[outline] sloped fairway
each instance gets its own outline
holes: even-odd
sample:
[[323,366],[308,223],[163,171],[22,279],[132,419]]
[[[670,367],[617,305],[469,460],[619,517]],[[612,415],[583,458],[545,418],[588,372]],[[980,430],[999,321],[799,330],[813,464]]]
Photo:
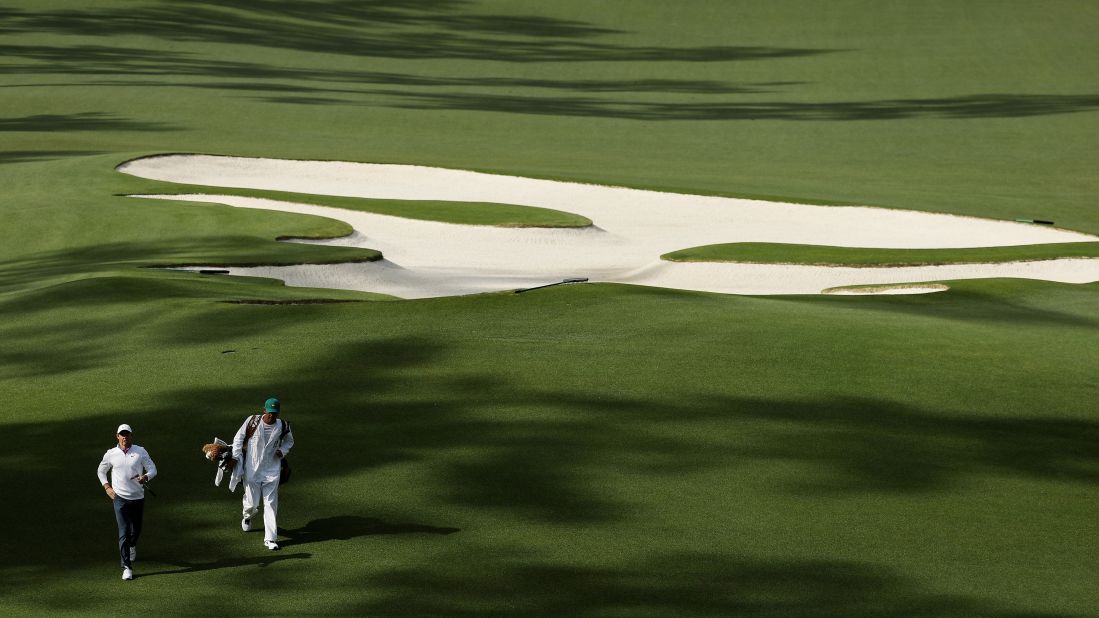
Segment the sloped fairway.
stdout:
[[[262,590],[265,608],[281,614],[744,614],[769,616],[1086,615],[1096,606],[1094,508],[1098,468],[1093,372],[1099,351],[1097,287],[1005,282],[961,282],[949,292],[921,298],[765,299],[679,293],[615,286],[582,286],[529,293],[394,303],[287,306],[234,305],[186,298],[221,293],[185,274],[150,285],[95,278],[0,304],[5,345],[3,390],[15,411],[3,424],[10,445],[2,461],[6,492],[41,496],[48,509],[2,510],[5,611],[103,613],[116,605],[119,594],[138,595],[145,611],[196,614],[211,604],[248,615]],[[233,431],[245,414],[272,393],[280,396],[300,442],[292,456],[297,476],[282,492],[283,552],[267,552],[258,534],[238,531],[239,497],[212,486],[213,468],[201,458],[200,444]],[[123,589],[113,557],[112,514],[92,471],[120,421],[130,422],[162,468],[148,510],[137,580]],[[263,283],[241,283],[253,295]]]
[[[368,250],[276,243],[275,237],[346,234],[340,223],[313,217],[122,197],[152,184],[113,171],[124,160],[164,152],[415,164],[679,191],[896,207],[1007,219],[1049,219],[1068,229],[1098,233],[1099,5],[1092,2],[640,2],[201,2],[16,0],[0,10],[0,430],[7,441],[0,455],[0,615],[106,615],[126,606],[152,615],[447,615],[1066,616],[1097,616],[1097,559],[1099,286],[1010,281],[949,282],[950,291],[922,296],[743,298],[604,284],[410,302],[377,302],[376,296],[140,268],[164,264],[293,263],[377,258]],[[275,554],[238,529],[240,498],[214,486],[199,446],[229,433],[270,395],[279,395],[297,434],[294,481],[281,494],[285,549]],[[131,423],[162,469],[149,505],[136,581],[119,581],[111,510],[93,473],[119,422]],[[357,300],[336,304],[235,304],[242,301]]]

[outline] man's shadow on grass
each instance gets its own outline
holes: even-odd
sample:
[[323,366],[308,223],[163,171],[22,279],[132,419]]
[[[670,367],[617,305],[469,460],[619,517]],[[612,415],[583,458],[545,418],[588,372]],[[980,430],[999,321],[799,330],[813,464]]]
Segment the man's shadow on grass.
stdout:
[[[411,523],[389,523],[380,519],[357,516],[337,516],[313,520],[298,529],[280,529],[280,534],[288,538],[280,542],[281,547],[336,540],[348,540],[363,536],[409,534],[418,533],[440,535],[448,535],[461,530],[451,527],[440,527]],[[200,572],[210,570],[251,566],[267,567],[275,563],[290,560],[311,559],[312,553],[299,552],[289,554],[283,553],[258,557],[244,557],[226,558],[206,563],[178,562],[166,562],[177,569],[135,574],[135,578]]]
[[295,553],[293,554],[282,554],[259,557],[247,557],[227,558],[205,563],[193,563],[184,561],[176,562],[164,562],[178,568],[171,570],[165,570],[135,574],[135,579],[160,575],[172,575],[190,573],[194,573],[211,570],[251,566],[267,567],[275,563],[289,560],[308,559],[312,557],[312,553]]
[[440,527],[411,523],[391,523],[375,518],[356,516],[336,516],[327,518],[315,519],[298,529],[280,529],[280,534],[288,538],[279,543],[283,547],[335,540],[348,540],[363,536],[409,534],[418,533],[440,535],[447,535],[460,531],[460,529],[451,527]]

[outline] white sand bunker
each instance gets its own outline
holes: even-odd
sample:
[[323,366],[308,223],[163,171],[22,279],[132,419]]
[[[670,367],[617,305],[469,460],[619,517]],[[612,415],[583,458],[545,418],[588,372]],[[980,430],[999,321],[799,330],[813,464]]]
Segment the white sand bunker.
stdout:
[[196,155],[168,155],[140,159],[120,165],[119,171],[141,177],[180,183],[381,199],[508,203],[571,212],[591,219],[595,226],[582,229],[512,228],[448,224],[272,200],[208,194],[140,196],[320,215],[349,223],[356,233],[340,239],[308,242],[372,248],[383,252],[385,260],[372,263],[228,269],[232,274],[278,278],[290,285],[380,292],[406,298],[436,297],[532,287],[572,277],[703,291],[746,294],[817,294],[826,288],[994,277],[1021,277],[1072,283],[1099,281],[1099,259],[1064,259],[1014,263],[892,268],[851,268],[780,264],[662,262],[658,256],[683,248],[734,242],[767,242],[862,247],[915,248],[985,247],[1099,240],[1093,236],[1046,227],[966,217],[866,207],[829,207],[668,193],[404,165],[278,160]]

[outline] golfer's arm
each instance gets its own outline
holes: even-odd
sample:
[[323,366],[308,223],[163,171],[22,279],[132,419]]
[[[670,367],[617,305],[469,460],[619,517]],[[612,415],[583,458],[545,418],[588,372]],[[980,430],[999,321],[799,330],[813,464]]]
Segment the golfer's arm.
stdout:
[[157,469],[155,464],[149,455],[146,450],[143,457],[143,465],[145,469],[146,482],[151,481],[157,474]]
[[105,454],[98,467],[97,473],[101,486],[109,484],[108,475],[111,469],[111,467],[106,454]]

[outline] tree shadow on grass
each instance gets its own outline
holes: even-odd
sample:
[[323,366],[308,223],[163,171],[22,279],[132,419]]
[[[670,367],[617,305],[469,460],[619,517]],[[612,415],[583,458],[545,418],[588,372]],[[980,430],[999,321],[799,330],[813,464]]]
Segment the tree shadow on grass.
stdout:
[[[296,403],[297,431],[304,436],[309,426],[342,426],[342,431],[325,436],[326,450],[339,460],[322,465],[301,439],[299,476],[334,463],[349,471],[412,463],[425,464],[439,500],[464,507],[500,511],[535,521],[565,523],[606,523],[630,518],[630,509],[589,481],[596,470],[666,476],[786,462],[803,464],[819,472],[786,487],[790,493],[836,495],[885,492],[926,493],[951,490],[958,482],[976,476],[1009,476],[1093,485],[1099,481],[1098,423],[1090,420],[1017,416],[1005,418],[990,411],[933,410],[875,398],[820,398],[804,401],[726,396],[684,397],[672,402],[561,391],[527,391],[494,376],[412,377],[448,355],[448,345],[432,339],[404,338],[344,343],[331,349],[328,360],[314,359],[293,375],[272,375],[267,390]],[[173,407],[153,412],[155,418],[172,418],[182,410],[242,409],[256,397],[257,386],[199,390],[182,388],[166,397]],[[499,407],[537,412],[503,420],[495,415]],[[476,455],[452,458],[446,454],[456,448]],[[222,317],[223,327],[222,337],[232,337],[232,325]],[[199,426],[212,427],[214,416],[208,416]],[[348,414],[362,422],[345,423]],[[334,389],[331,384],[357,385]]]
[[472,13],[470,2],[440,1],[389,4],[352,2],[303,3],[300,7],[281,2],[253,2],[245,6],[208,2],[195,5],[29,11],[9,9],[0,24],[0,33],[45,32],[90,36],[111,36],[138,32],[165,40],[247,45],[354,56],[414,59],[463,59],[518,63],[541,62],[618,62],[644,61],[715,62],[750,61],[819,55],[837,50],[764,46],[636,46],[598,40],[619,31],[587,22],[534,15],[497,15]]
[[[806,83],[802,82],[767,82],[733,83],[711,80],[656,78],[621,79],[577,79],[569,80],[527,77],[465,77],[453,75],[429,75],[316,67],[306,69],[224,59],[206,58],[182,52],[87,45],[64,48],[37,46],[0,46],[0,55],[29,60],[28,64],[7,64],[5,70],[9,73],[109,76],[113,78],[86,82],[0,85],[0,88],[34,87],[38,88],[94,85],[109,86],[147,86],[193,88],[240,92],[262,92],[270,95],[327,97],[332,102],[350,103],[357,97],[377,95],[376,85],[408,87],[448,87],[502,89],[526,88],[594,93],[672,93],[716,95],[721,94],[759,94]],[[135,79],[156,76],[219,78],[224,81],[196,81],[182,82],[175,79]],[[322,86],[318,82],[345,84],[344,87]]]
[[[224,263],[240,266],[361,261],[377,258],[378,253],[367,249],[275,242],[279,231],[289,232],[288,237],[307,232],[311,223],[308,217],[298,220],[293,217],[272,224],[267,236],[262,229],[251,235],[227,233],[221,236],[177,235],[157,240],[103,242],[35,253],[0,262],[0,292],[21,285],[31,284],[57,276],[70,276],[122,268],[163,268],[188,264],[210,266]],[[126,294],[138,294],[141,286],[166,288],[172,285],[168,280],[157,282],[149,278],[135,277],[131,285],[125,285],[124,277],[119,277],[120,290],[112,295],[124,301]],[[78,293],[69,295],[69,304],[100,302],[99,297],[85,302]],[[103,290],[104,286],[88,281],[74,286]],[[270,254],[273,248],[277,248],[278,256],[257,260],[257,255]],[[61,296],[67,293],[63,290],[46,291],[40,294]],[[265,213],[245,216],[262,220]],[[176,209],[178,205],[172,204],[169,208]],[[231,219],[231,226],[239,220]]]
[[[32,521],[16,510],[0,510],[0,526],[11,540],[33,536],[42,525],[54,531],[49,540],[21,558],[21,566],[94,563],[109,556],[110,511],[90,473],[119,421],[133,423],[165,474],[156,487],[165,503],[151,506],[164,530],[186,530],[185,517],[167,508],[173,497],[209,495],[209,469],[196,450],[213,435],[233,430],[271,392],[282,398],[300,443],[294,450],[296,483],[334,467],[353,477],[391,466],[415,465],[432,499],[496,518],[540,524],[611,527],[628,523],[638,510],[618,493],[604,491],[607,478],[633,475],[678,481],[695,472],[772,474],[784,483],[774,464],[791,462],[814,472],[774,491],[832,498],[886,492],[916,495],[950,491],[966,479],[1011,477],[1091,488],[1099,481],[1099,421],[1027,414],[1017,403],[1005,412],[995,400],[976,410],[937,409],[878,398],[810,398],[659,395],[660,383],[628,395],[610,395],[592,386],[537,388],[512,382],[507,353],[528,354],[543,343],[535,338],[530,349],[479,347],[476,368],[465,367],[469,334],[396,335],[393,331],[424,332],[413,313],[394,320],[365,306],[260,307],[213,304],[208,312],[180,312],[147,326],[130,322],[126,336],[180,356],[176,362],[201,362],[194,349],[207,349],[210,361],[239,363],[203,370],[220,378],[178,385],[177,375],[154,368],[128,382],[125,372],[114,373],[114,383],[81,386],[82,417],[52,420],[48,410],[23,410],[30,420],[3,424],[11,447],[0,460],[0,492],[15,496],[29,486],[48,498],[42,516]],[[316,519],[294,532],[304,543],[368,534],[443,533],[446,529],[349,516]],[[337,332],[329,346],[302,350],[284,344],[282,332],[313,321],[360,320],[372,328]],[[115,350],[118,333],[81,327],[81,345],[96,346],[95,362],[129,371],[145,369],[123,363],[127,349]],[[478,316],[506,335],[518,323],[526,336],[554,327],[517,314],[513,324],[492,314],[512,299],[481,298]],[[220,353],[241,332],[248,337],[264,336],[279,361],[254,363],[243,353],[227,356]],[[616,305],[601,303],[588,297],[586,318],[603,329]],[[555,302],[575,302],[581,291],[543,297],[539,316],[553,315]],[[305,506],[330,512],[359,506],[353,496]],[[140,389],[143,405],[135,410],[117,390]],[[570,338],[596,338],[583,324],[572,323]],[[100,509],[100,519],[87,517],[92,508]],[[68,348],[50,351],[61,358]]]
[[84,112],[71,114],[40,114],[31,116],[0,118],[0,132],[44,132],[77,131],[166,131],[179,130],[180,127],[162,122],[137,121],[102,112]]
[[659,554],[641,562],[617,568],[541,562],[529,558],[508,560],[497,555],[483,558],[467,555],[453,557],[452,564],[463,564],[463,569],[424,568],[395,570],[370,578],[370,588],[386,593],[361,600],[355,612],[363,615],[558,616],[621,615],[666,615],[751,616],[767,618],[900,618],[904,617],[1009,618],[1068,616],[1061,613],[1021,611],[984,599],[937,592],[890,569],[859,562],[819,560],[771,560],[744,558],[715,553]]
[[[1092,447],[1099,436],[1099,423],[1087,420],[1044,418],[1002,418],[929,411],[892,402],[857,398],[807,402],[764,400],[757,401],[714,398],[709,404],[762,429],[760,441],[737,448],[737,456],[758,462],[775,461],[803,462],[824,473],[818,476],[801,478],[788,489],[798,494],[817,495],[890,492],[921,493],[941,491],[968,477],[1005,475],[1079,483],[1083,486],[1099,485],[1099,453]],[[777,433],[772,427],[784,427]]]
[[53,150],[24,150],[22,151],[0,151],[0,165],[48,160],[64,159],[67,158],[105,154],[104,151]]
[[[462,506],[500,510],[547,522],[608,522],[628,517],[629,509],[585,481],[593,469],[668,475],[781,461],[808,463],[823,473],[788,489],[797,493],[927,492],[943,491],[971,475],[1005,475],[1093,484],[1099,481],[1099,455],[1092,447],[1099,434],[1099,422],[1023,415],[1004,418],[992,410],[965,412],[931,409],[873,398],[819,398],[803,401],[725,396],[683,397],[674,402],[591,394],[570,390],[529,391],[493,375],[420,375],[445,361],[450,352],[446,341],[419,337],[369,338],[332,345],[321,357],[298,358],[292,349],[279,352],[289,360],[286,371],[268,372],[262,383],[240,386],[161,388],[160,406],[142,411],[152,433],[176,436],[185,446],[165,444],[172,456],[186,460],[190,448],[239,425],[244,413],[254,407],[257,393],[275,393],[295,406],[290,420],[304,437],[311,427],[340,426],[342,430],[325,436],[326,452],[335,453],[338,466],[351,472],[410,462],[428,463],[441,500]],[[229,362],[221,352],[241,336],[254,337],[271,324],[292,324],[297,317],[332,310],[322,306],[282,308],[220,305],[172,324],[169,320],[156,342],[165,349],[208,345],[212,362]],[[82,345],[100,352],[86,362],[111,363],[112,350],[96,342],[115,335],[93,329],[81,339]],[[326,468],[302,437],[297,474]],[[538,412],[501,420],[494,411],[502,407]],[[725,429],[702,441],[694,431],[716,424]],[[232,355],[232,367],[250,367],[247,353]],[[450,459],[443,454],[459,447],[477,456]],[[167,419],[191,418],[184,428],[172,427]],[[22,444],[19,425],[10,425],[14,443]],[[345,521],[355,529],[366,529],[367,522]],[[61,359],[69,348],[48,351]],[[348,414],[361,421],[347,424]],[[273,323],[264,315],[281,316]]]
[[749,101],[737,102],[636,102],[581,96],[542,96],[505,94],[408,92],[389,90],[381,93],[398,99],[390,106],[408,109],[476,111],[536,115],[596,117],[644,121],[875,121],[923,118],[953,119],[1018,118],[1088,112],[1099,110],[1099,95],[1046,95],[1012,94],[970,95],[949,98],[824,102]]
[[416,534],[449,535],[461,530],[451,527],[441,527],[412,523],[389,523],[381,519],[358,516],[336,516],[316,519],[297,529],[280,529],[279,534],[289,538],[279,543],[284,548],[292,546],[336,540],[348,540],[364,536]]
[[[533,392],[496,377],[453,379],[432,372],[450,351],[441,341],[393,339],[351,342],[328,350],[330,358],[300,358],[258,383],[228,388],[157,388],[159,405],[136,410],[99,410],[82,420],[5,424],[5,434],[14,447],[0,463],[0,490],[12,495],[27,485],[49,497],[42,515],[30,523],[20,511],[0,510],[0,526],[9,533],[0,552],[45,526],[54,532],[19,561],[18,568],[64,564],[74,569],[111,560],[111,510],[87,472],[105,449],[89,447],[88,435],[107,435],[121,420],[135,424],[164,474],[148,512],[159,530],[189,530],[187,518],[172,511],[172,500],[209,495],[209,471],[196,449],[221,427],[235,427],[259,393],[277,392],[284,400],[300,444],[295,449],[296,483],[307,483],[314,471],[336,467],[351,477],[384,467],[414,465],[423,472],[420,481],[441,503],[459,505],[484,522],[528,521],[533,535],[541,524],[562,525],[632,535],[630,520],[638,506],[604,490],[604,472],[681,480],[690,472],[753,470],[765,477],[775,462],[794,461],[820,471],[785,489],[794,493],[829,497],[878,492],[926,493],[948,489],[957,480],[971,475],[1007,475],[1094,486],[1099,455],[1093,449],[1099,423],[1039,419],[990,419],[931,411],[874,400],[788,402],[734,397],[689,398],[673,403],[554,390]],[[833,561],[742,560],[725,554],[664,556],[626,566],[594,566],[584,556],[569,554],[557,563],[543,563],[528,554],[511,559],[489,547],[483,556],[464,550],[438,562],[365,575],[368,588],[386,594],[352,597],[362,614],[577,615],[631,611],[651,613],[782,616],[1023,616],[974,598],[942,595],[900,575],[868,564]],[[356,516],[320,517],[287,532],[289,547],[368,535],[447,534],[452,529]],[[308,553],[209,560],[195,553],[150,576],[269,565],[278,560],[309,558]],[[510,409],[539,411],[507,419],[484,414],[505,401]],[[346,507],[358,498],[347,497],[318,508]],[[446,565],[478,563],[467,572]],[[49,442],[51,449],[21,447]],[[295,506],[308,512],[318,504]]]

